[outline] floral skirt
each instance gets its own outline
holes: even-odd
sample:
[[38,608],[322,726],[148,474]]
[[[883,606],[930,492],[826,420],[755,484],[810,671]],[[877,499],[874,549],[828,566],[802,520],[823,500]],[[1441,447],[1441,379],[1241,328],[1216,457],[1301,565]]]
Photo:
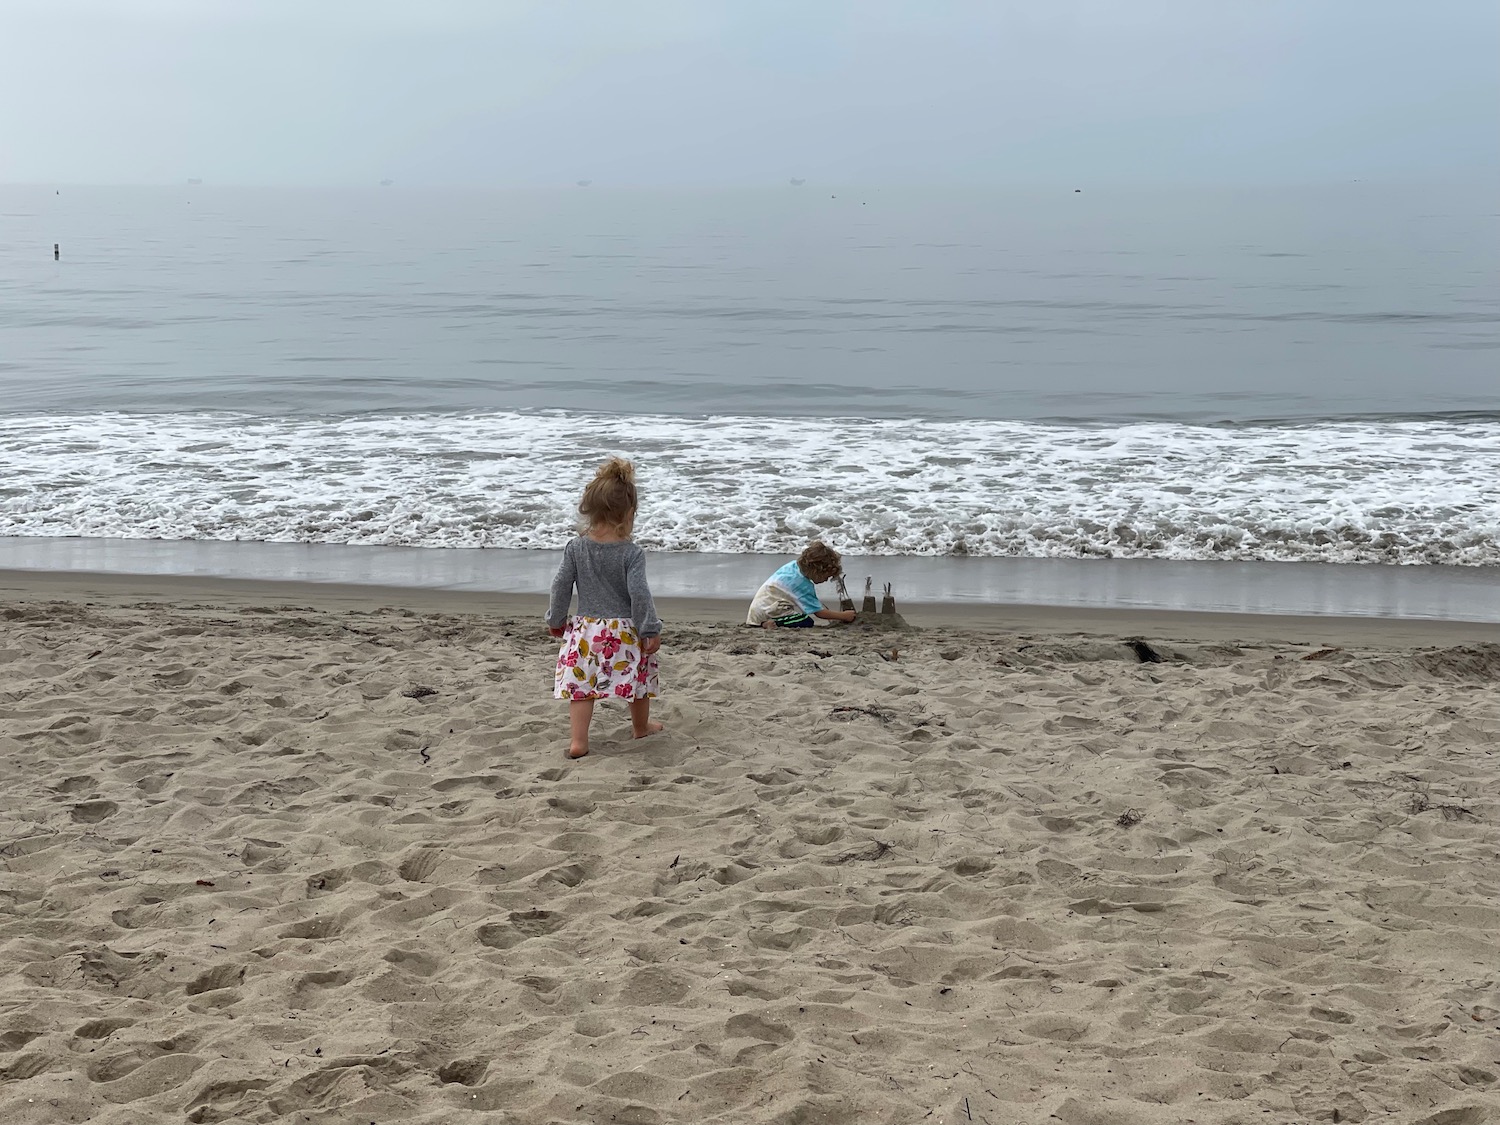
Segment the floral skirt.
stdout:
[[576,615],[569,620],[557,662],[554,698],[573,700],[615,699],[630,702],[656,697],[658,690],[658,660],[656,655],[644,655],[631,618],[604,619]]

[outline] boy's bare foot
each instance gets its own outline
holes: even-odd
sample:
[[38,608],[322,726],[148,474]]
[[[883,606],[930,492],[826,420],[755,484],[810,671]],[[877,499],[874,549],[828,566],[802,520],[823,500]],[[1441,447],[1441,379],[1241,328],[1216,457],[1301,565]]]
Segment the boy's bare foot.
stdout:
[[566,755],[570,759],[576,759],[588,755],[590,747],[586,744],[580,747],[576,745],[570,745]]
[[637,730],[633,730],[633,734],[636,739],[647,737],[653,734],[659,733],[665,728],[662,722],[652,720],[648,722],[644,731]]
[[761,627],[767,629],[773,629],[777,627],[777,623],[773,620],[768,620],[763,622]]

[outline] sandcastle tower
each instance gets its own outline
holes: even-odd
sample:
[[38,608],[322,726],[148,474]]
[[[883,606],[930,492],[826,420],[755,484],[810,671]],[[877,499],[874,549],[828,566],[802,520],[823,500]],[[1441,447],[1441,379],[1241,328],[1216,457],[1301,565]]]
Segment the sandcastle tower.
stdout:
[[877,612],[876,601],[873,591],[873,580],[872,576],[867,576],[865,584],[862,608],[861,612],[872,615]]
[[844,611],[853,611],[855,608],[855,604],[847,589],[845,579],[843,575],[839,575],[836,579],[836,585],[840,598],[840,609]]
[[897,613],[895,600],[892,591],[892,584],[887,582],[884,586],[884,592],[880,611],[882,615],[894,615]]

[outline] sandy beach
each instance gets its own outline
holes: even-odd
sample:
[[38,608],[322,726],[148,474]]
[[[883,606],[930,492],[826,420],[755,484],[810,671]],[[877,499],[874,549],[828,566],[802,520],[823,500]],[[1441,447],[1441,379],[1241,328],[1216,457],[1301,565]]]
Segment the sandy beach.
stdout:
[[623,708],[601,710],[590,757],[567,762],[564,706],[549,697],[555,645],[540,626],[541,599],[521,596],[12,572],[0,573],[0,950],[0,1123],[210,1123],[764,1123],[821,1125],[1385,1122],[1468,1125],[1500,1120],[1500,632],[1486,624],[925,606],[911,610],[912,629],[767,633],[738,627],[739,603],[664,602],[662,736],[633,742]]

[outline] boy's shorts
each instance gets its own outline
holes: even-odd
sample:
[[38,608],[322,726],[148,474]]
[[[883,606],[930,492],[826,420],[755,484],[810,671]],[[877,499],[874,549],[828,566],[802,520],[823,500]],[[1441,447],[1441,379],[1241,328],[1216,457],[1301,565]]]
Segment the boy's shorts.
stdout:
[[777,627],[786,628],[803,628],[815,626],[815,621],[813,617],[805,613],[796,613],[773,618],[771,620]]

